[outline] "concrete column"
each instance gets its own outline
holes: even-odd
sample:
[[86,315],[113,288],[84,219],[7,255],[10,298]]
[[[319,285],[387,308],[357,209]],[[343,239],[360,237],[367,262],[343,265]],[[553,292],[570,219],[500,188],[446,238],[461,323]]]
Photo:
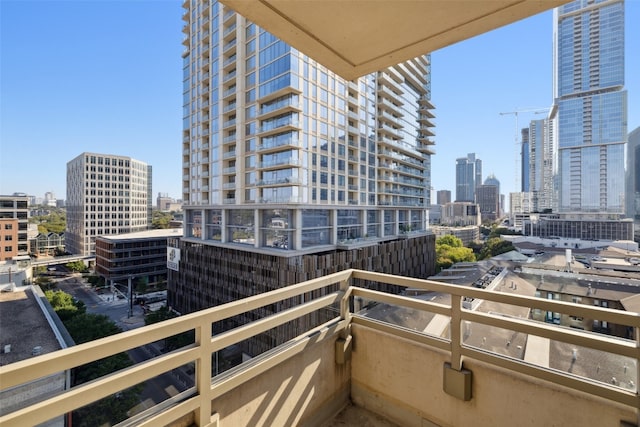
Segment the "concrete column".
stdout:
[[227,215],[228,213],[226,209],[222,209],[224,210],[221,210],[220,220],[221,224],[221,242],[227,242],[228,240],[226,223],[227,225]]
[[293,248],[288,248],[298,250],[302,249],[302,209],[298,208],[294,210],[294,222],[293,226],[294,230],[294,244]]
[[362,215],[361,222],[362,226],[362,230],[361,233],[362,237],[366,237],[368,233],[367,230],[368,223],[367,210],[361,210],[359,215]]
[[261,244],[262,231],[260,227],[261,222],[260,215],[260,210],[258,209],[254,209],[254,240],[255,238],[254,246],[255,248],[259,248]]
[[330,243],[333,244],[337,244],[338,242],[338,231],[337,233],[338,220],[337,209],[333,208],[331,211],[331,239]]
[[201,226],[202,230],[201,231],[201,235],[200,239],[202,240],[206,240],[205,214],[206,211],[203,209],[201,209]]

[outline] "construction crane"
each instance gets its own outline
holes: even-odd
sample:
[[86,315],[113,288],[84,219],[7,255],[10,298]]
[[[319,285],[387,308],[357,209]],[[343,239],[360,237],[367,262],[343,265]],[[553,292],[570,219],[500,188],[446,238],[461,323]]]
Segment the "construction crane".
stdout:
[[518,135],[519,128],[518,124],[518,120],[519,114],[523,113],[534,114],[540,114],[547,113],[549,109],[544,109],[541,107],[539,108],[533,108],[515,109],[514,111],[500,112],[499,115],[514,115],[515,119],[515,133],[514,137],[515,145],[514,156],[515,154],[514,163],[514,169],[515,177],[514,181],[515,191],[517,192],[521,191],[519,183],[520,173],[519,164],[520,166],[520,157],[521,153]]

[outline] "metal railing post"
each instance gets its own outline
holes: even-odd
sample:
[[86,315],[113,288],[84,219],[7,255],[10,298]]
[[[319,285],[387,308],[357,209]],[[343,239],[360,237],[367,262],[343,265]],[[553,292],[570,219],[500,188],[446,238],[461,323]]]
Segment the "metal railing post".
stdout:
[[451,311],[450,328],[451,350],[451,367],[458,371],[462,369],[461,350],[462,345],[461,324],[461,296],[451,294]]
[[212,335],[212,327],[211,322],[205,317],[200,320],[200,324],[195,330],[195,344],[200,347],[199,357],[196,361],[196,386],[200,401],[199,406],[199,410],[196,414],[196,424],[199,426],[208,426],[211,422],[212,407],[211,404],[211,386],[212,370],[211,361],[212,347],[211,343]]

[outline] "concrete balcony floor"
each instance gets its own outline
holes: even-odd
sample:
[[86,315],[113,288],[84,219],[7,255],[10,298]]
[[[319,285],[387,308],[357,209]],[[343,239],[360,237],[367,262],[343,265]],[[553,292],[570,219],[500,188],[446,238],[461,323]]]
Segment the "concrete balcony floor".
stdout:
[[379,415],[362,408],[349,403],[343,410],[332,419],[323,425],[322,427],[400,427],[400,426],[389,421]]

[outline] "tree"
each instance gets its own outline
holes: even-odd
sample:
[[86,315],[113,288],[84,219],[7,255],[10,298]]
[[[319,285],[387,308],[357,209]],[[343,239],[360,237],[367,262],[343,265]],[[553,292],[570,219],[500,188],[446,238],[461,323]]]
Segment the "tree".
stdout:
[[64,322],[79,314],[84,314],[86,311],[86,307],[84,303],[72,297],[73,296],[61,290],[53,291],[48,289],[45,293],[45,296],[60,319]]
[[171,213],[159,211],[160,210],[154,210],[152,216],[152,229],[169,229],[169,222],[173,219],[173,215]]
[[134,285],[134,290],[139,293],[145,293],[147,292],[148,284],[148,277],[146,276],[141,276],[136,279]]
[[436,240],[436,268],[438,272],[444,268],[448,268],[452,265],[458,262],[472,262],[476,260],[474,253],[470,248],[465,248],[459,238],[451,235],[447,235],[441,237]]
[[52,280],[48,277],[43,276],[39,276],[34,279],[34,284],[46,290],[51,289],[54,285]]
[[75,261],[67,263],[65,267],[74,272],[84,272],[88,271],[88,269],[84,263],[85,262],[78,260],[80,261]]
[[[195,342],[195,338],[194,331],[186,331],[186,332],[173,336],[165,338],[165,348],[168,350],[172,350],[186,346]],[[166,306],[150,313],[145,316],[145,325],[157,323],[177,317],[178,316]]]
[[[73,412],[73,426],[114,425],[128,418],[127,412],[139,402],[139,398],[142,388],[139,384],[123,391],[81,408]],[[76,343],[79,344],[119,333],[121,329],[106,316],[102,315],[84,313],[70,318],[64,324]],[[76,386],[93,380],[116,371],[123,369],[134,364],[126,353],[119,353],[109,357],[74,368],[72,372],[72,386]]]
[[29,219],[30,223],[38,224],[38,231],[45,234],[50,232],[61,233],[65,231],[66,227],[66,213],[64,210],[47,206],[46,209],[50,212],[46,215],[34,216]]
[[503,240],[499,237],[494,237],[487,239],[480,251],[479,259],[486,259],[504,253],[509,252],[515,249],[511,242]]

